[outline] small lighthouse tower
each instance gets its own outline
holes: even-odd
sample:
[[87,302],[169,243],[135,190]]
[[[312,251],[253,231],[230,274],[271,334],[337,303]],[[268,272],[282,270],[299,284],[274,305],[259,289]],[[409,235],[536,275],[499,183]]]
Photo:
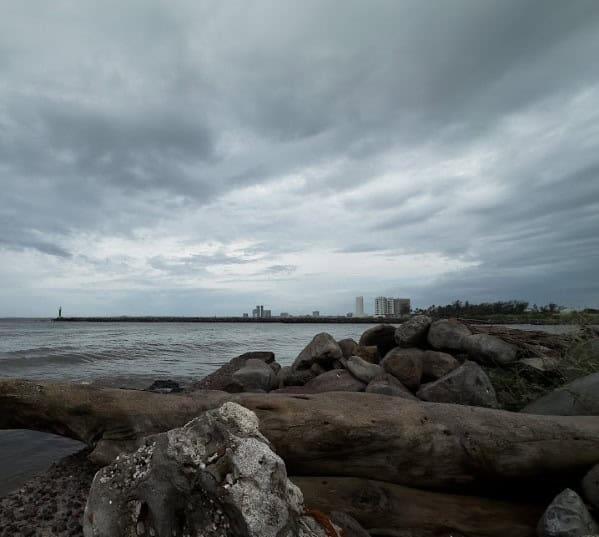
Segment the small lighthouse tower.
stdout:
[[58,313],[58,318],[61,319],[62,317],[62,306],[59,306]]

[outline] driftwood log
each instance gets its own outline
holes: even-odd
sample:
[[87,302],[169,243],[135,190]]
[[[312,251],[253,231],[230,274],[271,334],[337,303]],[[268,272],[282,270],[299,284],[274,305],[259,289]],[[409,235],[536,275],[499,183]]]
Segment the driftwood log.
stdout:
[[375,533],[409,530],[419,535],[438,535],[445,530],[448,535],[457,532],[461,534],[482,537],[531,537],[536,535],[536,526],[544,510],[544,506],[501,501],[470,496],[426,491],[378,481],[347,477],[291,477],[292,481],[302,490],[306,507],[314,506],[325,512],[338,511],[349,512],[365,528]]
[[599,417],[537,416],[464,406],[417,402],[375,394],[334,392],[299,396],[259,394],[231,394],[213,391],[199,392],[185,396],[156,394],[142,391],[97,388],[71,384],[36,383],[12,379],[0,381],[0,429],[23,428],[49,432],[80,440],[95,448],[96,458],[108,463],[119,451],[132,449],[143,436],[180,426],[206,410],[231,399],[257,413],[263,433],[285,461],[290,475],[320,475],[376,479],[418,488],[463,491],[496,491],[506,484],[540,482],[550,477],[556,480],[580,475],[599,462]]

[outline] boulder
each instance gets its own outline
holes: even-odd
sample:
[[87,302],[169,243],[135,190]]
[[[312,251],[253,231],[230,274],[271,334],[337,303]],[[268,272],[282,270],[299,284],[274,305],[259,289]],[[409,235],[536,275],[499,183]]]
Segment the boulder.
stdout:
[[313,393],[317,393],[337,391],[359,392],[364,391],[366,387],[365,383],[357,379],[347,370],[334,369],[315,378],[306,384],[305,388]]
[[294,370],[309,369],[315,363],[317,363],[325,368],[330,368],[335,360],[338,360],[343,357],[341,349],[335,339],[329,333],[320,333],[315,336],[309,344],[305,347],[294,361],[292,366]]
[[564,385],[526,406],[521,412],[532,414],[569,416],[582,415],[599,416],[599,373],[595,373],[590,375],[577,379],[570,383]]
[[232,375],[233,381],[228,391],[233,392],[267,392],[278,387],[278,379],[276,374],[270,365],[259,359],[249,359],[244,366]]
[[429,345],[438,350],[463,351],[463,339],[471,334],[470,329],[464,325],[454,320],[440,320],[431,323],[427,336],[427,340]]
[[309,369],[301,370],[295,370],[290,366],[283,366],[278,375],[279,383],[279,387],[292,386],[302,386],[317,376]]
[[360,346],[377,346],[380,356],[384,356],[392,349],[396,347],[395,336],[395,326],[384,324],[380,324],[365,331],[360,338],[359,343]]
[[595,510],[599,510],[599,465],[595,465],[584,477],[582,481],[582,490],[583,490],[585,499],[592,505]]
[[343,530],[343,537],[370,537],[370,534],[350,515],[344,512],[336,511],[332,511],[330,514],[331,521],[337,526]]
[[347,361],[346,368],[351,374],[359,380],[365,383],[369,383],[376,377],[383,373],[382,367],[378,365],[370,363],[357,356],[352,356]]
[[423,370],[423,363],[422,361],[424,352],[421,349],[411,348],[406,349],[397,347],[387,353],[381,363],[384,370],[395,377],[407,388],[411,390],[417,390],[420,384]]
[[[284,462],[273,450],[258,429],[258,419],[254,413],[235,403],[229,402],[191,421],[183,427],[149,437],[135,453],[120,456],[112,465],[102,468],[94,477],[85,510],[83,527],[85,537],[107,537],[143,535],[162,537],[178,535],[265,537],[293,537],[301,535],[327,535],[322,528],[313,528],[313,521],[303,520],[303,497],[301,491],[288,480]],[[310,532],[304,530],[306,524]]]
[[226,364],[223,365],[217,370],[199,381],[192,383],[186,391],[209,390],[217,390],[228,391],[228,387],[233,383],[232,374],[244,366],[248,359],[259,359],[269,364],[274,362],[275,356],[272,352],[255,351],[245,353],[232,359]]
[[[315,376],[317,376],[326,372],[327,370],[322,366],[318,363],[314,362],[310,368],[310,372]],[[336,363],[340,361],[336,360],[335,360],[331,365],[333,369],[335,364]]]
[[506,365],[514,362],[517,358],[517,351],[516,347],[490,334],[481,333],[465,336],[462,340],[462,349],[468,354],[471,359],[484,364],[497,365]]
[[498,408],[498,403],[495,391],[487,375],[479,365],[471,361],[466,361],[465,363],[439,380],[423,385],[417,393],[417,397],[425,401],[450,403],[464,405]]
[[358,347],[358,343],[351,338],[347,338],[342,340],[338,341],[338,344],[342,351],[343,357],[348,358],[356,354],[356,350]]
[[395,341],[399,346],[406,347],[412,347],[420,345],[426,342],[427,333],[432,322],[430,317],[423,315],[417,315],[402,323],[395,331]]
[[541,537],[578,537],[595,535],[599,533],[599,528],[590,515],[584,503],[578,494],[570,489],[566,489],[557,496],[553,500],[541,518],[537,528],[537,534]]
[[396,378],[394,376],[387,373],[383,373],[372,380],[367,386],[365,391],[368,393],[372,393],[391,396],[399,397],[416,401],[418,399]]
[[539,373],[549,373],[553,372],[557,370],[559,366],[559,360],[554,357],[548,356],[546,357],[533,357],[523,358],[518,361],[519,364],[523,366],[528,370],[533,371]]
[[358,356],[366,361],[377,365],[380,361],[380,356],[379,351],[376,345],[365,346],[359,345],[355,351],[354,355]]
[[423,370],[423,378],[430,380],[436,380],[446,375],[455,369],[460,366],[460,362],[450,354],[438,351],[425,351],[422,356]]

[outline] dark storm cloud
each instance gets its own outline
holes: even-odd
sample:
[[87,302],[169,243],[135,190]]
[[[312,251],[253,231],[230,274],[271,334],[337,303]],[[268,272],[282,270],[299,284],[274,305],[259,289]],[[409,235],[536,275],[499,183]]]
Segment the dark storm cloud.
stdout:
[[[66,0],[55,5],[31,0],[5,6],[0,30],[0,252],[33,251],[97,267],[110,257],[111,239],[126,237],[150,250],[124,262],[174,276],[207,275],[211,266],[242,266],[267,259],[268,267],[253,274],[297,276],[304,263],[283,256],[316,250],[340,254],[433,254],[476,264],[465,270],[412,284],[426,302],[452,285],[457,298],[480,297],[549,296],[562,281],[576,303],[599,299],[596,284],[599,217],[599,135],[595,127],[599,105],[599,76],[593,67],[599,47],[599,5],[595,0],[561,1],[503,0],[397,1],[216,2],[107,2],[101,6]],[[154,234],[195,251],[194,243],[238,244],[209,254],[171,255],[151,243]],[[383,289],[375,274],[352,285]],[[323,297],[338,281],[331,265],[330,282],[321,284]],[[80,249],[107,239],[101,254]]]

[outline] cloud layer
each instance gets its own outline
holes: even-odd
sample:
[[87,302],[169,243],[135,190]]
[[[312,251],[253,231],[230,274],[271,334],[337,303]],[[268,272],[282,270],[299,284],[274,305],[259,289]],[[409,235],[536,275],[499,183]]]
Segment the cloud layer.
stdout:
[[472,301],[516,298],[578,306],[599,306],[599,74],[594,67],[599,46],[599,4],[595,1],[454,0],[440,4],[416,1],[196,2],[140,1],[91,3],[62,0],[52,3],[30,0],[3,6],[0,27],[0,315],[51,315],[59,303],[73,314],[238,314],[261,302],[276,311],[340,313],[353,309],[353,296],[364,295],[368,304],[376,294],[410,296],[418,306],[464,298]]

